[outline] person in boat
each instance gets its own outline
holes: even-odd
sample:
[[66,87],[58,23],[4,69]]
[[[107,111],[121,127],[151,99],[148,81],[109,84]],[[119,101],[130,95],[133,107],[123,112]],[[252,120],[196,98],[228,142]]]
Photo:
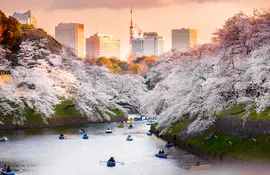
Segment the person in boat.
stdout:
[[200,161],[198,160],[197,159],[196,166],[200,166]]
[[160,154],[164,154],[165,153],[164,150],[160,150],[159,153]]
[[60,136],[63,137],[64,137],[63,133],[61,133]]
[[[6,138],[8,137],[3,136],[5,137],[2,137],[2,141],[3,139],[4,141],[9,139]],[[1,140],[1,139],[0,138],[0,140]]]
[[128,134],[128,138],[131,138],[130,134],[129,136]]
[[167,144],[170,145],[172,143],[168,141]]
[[7,165],[6,173],[7,171],[7,173],[12,172],[9,165],[8,167]]
[[83,129],[79,130],[82,132],[85,132],[85,130]]
[[185,166],[189,166],[189,161],[187,159],[185,162]]
[[152,133],[150,129],[148,132],[151,133]]
[[3,167],[2,170],[4,173],[7,169],[7,165],[4,165],[4,169]]
[[107,161],[110,162],[115,162],[115,161],[114,157],[112,157]]
[[87,134],[85,132],[84,137],[87,137]]
[[131,128],[134,126],[132,125],[128,126]]

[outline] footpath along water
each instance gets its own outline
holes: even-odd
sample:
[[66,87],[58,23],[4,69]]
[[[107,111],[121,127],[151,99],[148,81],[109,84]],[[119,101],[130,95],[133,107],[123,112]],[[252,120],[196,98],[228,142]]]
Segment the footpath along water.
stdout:
[[[14,131],[1,131],[1,135],[5,135],[10,139],[10,143],[0,143],[0,164],[1,168],[5,164],[11,165],[12,170],[18,175],[46,175],[50,174],[73,175],[122,175],[126,174],[133,175],[145,175],[149,174],[160,175],[183,175],[187,174],[196,175],[237,175],[241,173],[251,171],[251,169],[245,165],[211,165],[210,170],[198,171],[187,171],[182,168],[187,160],[193,164],[197,161],[198,157],[178,147],[165,148],[165,142],[153,135],[148,137],[146,134],[149,128],[146,122],[133,122],[133,129],[128,129],[129,125],[125,125],[125,128],[117,128],[118,123],[107,124],[86,125],[37,129]],[[106,163],[100,163],[100,161],[107,161],[110,157],[114,157],[116,161],[124,162],[124,165],[118,164],[112,168],[107,167]],[[160,159],[154,156],[160,149],[164,149],[168,155],[168,159]],[[78,132],[83,127],[90,138],[88,140],[82,139],[82,135]],[[105,131],[108,127],[112,128],[113,134],[106,134]],[[131,135],[134,141],[130,142],[125,141],[128,135]],[[58,139],[60,133],[65,134],[65,140]],[[206,160],[200,159],[201,164],[209,164]],[[252,168],[252,171],[262,171],[261,166],[256,169]]]

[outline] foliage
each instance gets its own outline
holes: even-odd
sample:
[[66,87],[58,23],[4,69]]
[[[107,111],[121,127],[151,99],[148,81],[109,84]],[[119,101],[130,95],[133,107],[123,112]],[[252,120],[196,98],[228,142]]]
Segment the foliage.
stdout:
[[250,111],[248,118],[248,119],[255,120],[270,120],[270,108],[268,108],[262,112],[258,113],[256,112],[258,111],[254,110]]
[[61,101],[61,103],[54,106],[54,109],[55,113],[53,115],[54,118],[64,118],[69,117],[67,118],[80,117],[82,116],[79,111],[76,110],[74,103],[72,100],[63,100],[65,101]]
[[22,30],[31,29],[35,29],[35,27],[31,24],[32,25],[26,24],[21,24],[21,26]]
[[29,41],[46,40],[46,46],[45,48],[55,54],[59,54],[61,53],[62,45],[56,40],[51,36],[46,33],[43,29],[37,28],[39,29],[31,28],[31,26],[28,28],[23,28],[23,32],[21,36],[20,37],[21,42],[28,40]]
[[158,124],[157,122],[155,123],[150,126],[151,130],[156,130],[156,128]]
[[111,68],[112,67],[112,63],[111,63],[110,59],[109,59],[105,57],[100,57],[97,61],[97,65],[100,66],[106,66],[107,68]]
[[190,138],[186,139],[186,142],[191,145],[199,148],[208,152],[217,157],[221,157],[224,154],[249,160],[253,160],[256,159],[262,161],[263,158],[266,162],[270,160],[270,152],[268,151],[270,146],[270,136],[268,135],[260,136],[252,138],[245,139],[241,139],[233,136],[219,133],[217,133],[209,140],[205,140],[205,138],[209,135],[210,131],[208,131],[203,134],[197,137]]
[[[144,83],[144,79],[136,75],[129,75],[111,74],[107,68],[95,66],[89,64],[81,60],[77,60],[67,47],[63,47],[60,54],[53,53],[49,48],[48,40],[44,38],[42,39],[27,39],[20,44],[20,49],[16,55],[18,59],[18,66],[11,68],[11,64],[9,60],[3,59],[6,51],[2,52],[3,48],[0,48],[0,54],[1,68],[10,68],[13,79],[11,83],[4,86],[0,86],[0,112],[5,118],[0,117],[0,121],[7,121],[6,117],[18,124],[23,125],[24,121],[36,119],[37,115],[41,116],[43,121],[51,117],[86,117],[93,121],[99,121],[110,120],[110,116],[105,113],[115,108],[117,115],[121,113],[125,115],[131,109],[138,109],[141,103],[139,97],[147,91]],[[25,115],[20,115],[24,113],[26,108],[30,119],[25,119]],[[65,106],[75,104],[75,106],[65,109]],[[102,115],[96,115],[97,109]],[[72,99],[72,101],[67,101],[64,99]],[[32,114],[28,111],[34,110]]]
[[217,116],[220,117],[228,117],[228,116],[240,118],[244,116],[246,113],[246,109],[245,109],[247,105],[248,104],[233,104],[231,108],[222,110]]
[[181,131],[189,122],[182,120],[178,122],[173,125],[170,132],[172,134],[176,134],[181,132]]
[[140,65],[138,64],[131,64],[129,67],[129,72],[133,74],[135,74],[139,73]]
[[19,43],[18,39],[21,34],[22,34],[21,25],[15,18],[11,17],[6,17],[4,13],[0,11],[0,45],[3,45],[13,50],[16,50],[18,47]]
[[[236,15],[228,20],[222,28],[218,30],[215,34],[214,42],[196,47],[185,53],[180,53],[175,51],[169,52],[164,54],[156,60],[157,64],[148,72],[148,86],[154,89],[142,97],[142,105],[140,109],[140,113],[145,113],[147,117],[156,116],[159,124],[156,129],[163,128],[162,133],[166,133],[171,127],[175,123],[180,120],[190,121],[189,130],[191,135],[202,131],[215,123],[216,118],[210,117],[217,113],[219,117],[231,116],[234,117],[242,117],[249,112],[254,109],[257,113],[261,113],[270,107],[270,75],[269,77],[270,69],[270,16],[268,11],[263,11],[252,16],[248,16],[241,13]],[[249,116],[256,116],[250,118],[258,118],[253,111]],[[263,115],[265,119],[269,115]],[[200,111],[200,115],[195,115]]]

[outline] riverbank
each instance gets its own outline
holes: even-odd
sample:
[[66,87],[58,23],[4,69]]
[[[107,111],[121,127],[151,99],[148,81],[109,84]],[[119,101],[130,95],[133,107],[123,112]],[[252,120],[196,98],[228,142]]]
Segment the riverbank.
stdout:
[[[243,136],[241,132],[235,133],[231,132],[235,128],[235,130],[241,130],[241,127],[233,127],[227,123],[223,120],[217,121],[213,127],[204,132],[192,137],[186,137],[184,134],[185,129],[188,124],[188,122],[181,121],[175,124],[168,133],[160,135],[160,131],[156,129],[157,124],[151,126],[151,131],[161,138],[185,149],[191,152],[212,162],[223,162],[230,163],[235,162],[242,163],[246,162],[261,163],[270,163],[270,135],[267,133],[263,133],[259,134],[258,132],[252,134],[248,132]],[[223,122],[223,126],[226,125],[230,130],[231,134],[228,133],[220,128],[221,122]],[[236,119],[229,119],[232,122],[237,123]],[[265,125],[269,122],[260,121]],[[254,123],[259,123],[259,120]],[[233,135],[238,133],[238,136]],[[252,128],[256,130],[256,127]]]
[[79,111],[77,111],[73,104],[73,100],[65,100],[60,104],[55,106],[54,109],[55,112],[51,117],[44,119],[43,118],[40,114],[29,108],[26,108],[24,112],[25,118],[24,124],[22,125],[14,124],[13,117],[10,117],[2,118],[3,123],[1,124],[0,122],[0,130],[18,129],[37,128],[51,127],[71,125],[86,124],[107,123],[111,122],[115,122],[127,120],[127,116],[125,113],[118,109],[111,109],[110,111],[106,112],[105,111],[106,115],[110,117],[110,119],[106,118],[103,113],[96,109],[93,117],[89,118],[81,115]]

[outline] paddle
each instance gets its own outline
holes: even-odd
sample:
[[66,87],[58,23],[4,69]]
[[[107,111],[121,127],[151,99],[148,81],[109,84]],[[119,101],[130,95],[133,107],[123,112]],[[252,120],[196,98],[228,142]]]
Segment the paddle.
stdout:
[[[109,161],[100,161],[100,163],[107,163]],[[117,163],[124,165],[124,162],[114,162]]]

